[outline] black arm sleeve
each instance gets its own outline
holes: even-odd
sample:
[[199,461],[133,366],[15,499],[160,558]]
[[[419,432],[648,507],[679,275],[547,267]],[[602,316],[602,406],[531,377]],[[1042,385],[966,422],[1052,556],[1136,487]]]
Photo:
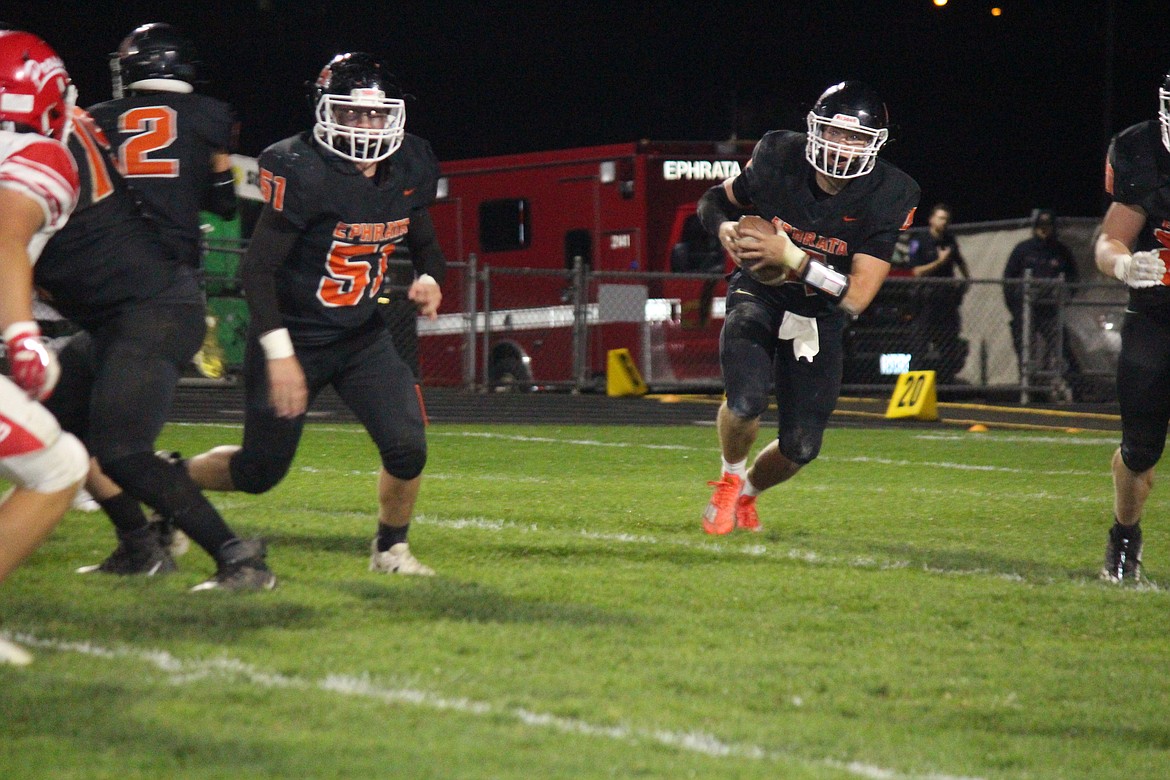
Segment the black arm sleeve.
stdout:
[[230,219],[235,215],[237,208],[237,198],[234,187],[234,179],[232,171],[230,170],[212,174],[209,187],[204,196],[203,203],[203,208],[225,219]]
[[736,220],[740,214],[728,197],[722,183],[708,189],[699,200],[697,206],[697,213],[705,230],[712,236],[718,236],[719,225],[723,222]]
[[412,211],[407,239],[411,260],[418,275],[429,274],[442,286],[446,275],[446,259],[438,242],[433,222],[427,210],[423,208]]
[[262,211],[239,269],[239,275],[247,300],[250,317],[250,326],[254,333],[261,334],[284,326],[279,308],[274,275],[294,248],[300,232],[298,228],[267,205]]

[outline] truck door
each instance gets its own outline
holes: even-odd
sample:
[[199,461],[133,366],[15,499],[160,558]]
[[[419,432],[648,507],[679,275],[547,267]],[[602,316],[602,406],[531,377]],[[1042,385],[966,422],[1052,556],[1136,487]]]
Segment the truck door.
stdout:
[[[671,247],[668,268],[672,273],[685,274],[720,274],[728,270],[729,259],[716,238],[708,234],[700,222],[693,202],[679,206],[673,221],[669,246]],[[680,322],[683,327],[705,327],[711,317],[711,308],[717,289],[725,287],[721,280],[681,279],[666,282],[663,292],[666,297],[678,298],[680,302]]]

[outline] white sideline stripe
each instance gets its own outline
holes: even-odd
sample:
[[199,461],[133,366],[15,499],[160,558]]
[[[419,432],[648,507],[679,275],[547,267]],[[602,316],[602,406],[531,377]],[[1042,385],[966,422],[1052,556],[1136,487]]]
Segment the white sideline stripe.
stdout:
[[1069,435],[1061,436],[1032,436],[1028,437],[1015,435],[993,435],[989,438],[983,439],[989,434],[980,434],[976,436],[969,434],[922,434],[914,437],[918,439],[940,441],[953,441],[967,443],[978,442],[982,440],[992,444],[1009,443],[1038,444],[1050,445],[1054,444],[1076,446],[1088,445],[1117,446],[1120,440],[1120,434],[1111,438],[1089,437],[1090,438]]
[[[687,539],[664,539],[649,535],[598,532],[587,529],[570,530],[543,528],[535,523],[524,523],[480,517],[447,519],[420,514],[413,519],[413,523],[454,530],[473,529],[495,532],[512,531],[577,537],[593,541],[652,546],[661,545],[722,554],[730,554],[754,557],[772,557],[810,564],[882,571],[918,569],[931,574],[962,577],[985,576],[1015,582],[1069,583],[1074,585],[1099,586],[1097,579],[1029,578],[1014,572],[1002,572],[986,568],[964,569],[951,569],[924,564],[916,565],[908,560],[890,559],[882,560],[869,556],[846,557],[827,555],[810,550],[769,548],[763,544],[738,545],[712,541],[694,541]],[[1164,592],[1164,588],[1155,582],[1145,579],[1135,586],[1124,588],[1128,592]]]
[[603,447],[662,450],[701,451],[712,451],[712,447],[696,447],[688,445],[649,444],[625,442],[608,442],[591,439],[570,439],[554,437],[518,435],[483,432],[464,431],[455,433],[439,432],[429,432],[428,436],[460,437],[501,439],[529,443],[548,443]]
[[[852,463],[872,463],[880,465],[924,467],[969,471],[979,471],[1026,474],[1037,474],[1049,476],[1097,476],[1100,472],[1080,470],[1056,470],[1034,471],[1020,468],[945,462],[923,462],[901,459],[891,459],[867,456],[844,457],[822,456],[818,459],[823,462]],[[453,433],[441,432],[431,432],[427,436],[486,438],[532,443],[548,443],[587,446],[697,452],[717,452],[717,447],[697,447],[686,445],[665,445],[624,442],[607,442],[589,439],[574,439],[463,431]]]
[[681,732],[624,725],[607,726],[519,707],[508,708],[465,698],[450,698],[420,689],[387,687],[374,681],[368,674],[354,675],[330,674],[314,679],[267,671],[228,656],[204,660],[185,660],[163,650],[103,647],[89,642],[75,642],[37,637],[29,633],[0,631],[0,636],[38,648],[108,659],[124,659],[143,663],[169,675],[171,683],[179,685],[212,678],[242,679],[264,688],[309,691],[317,690],[344,696],[476,716],[507,716],[525,725],[561,732],[628,742],[651,742],[706,756],[794,762],[835,768],[856,776],[881,780],[981,780],[977,778],[940,774],[912,775],[858,761],[845,762],[829,759],[815,760],[754,745],[726,742],[713,735],[697,731]]
[[[454,432],[429,431],[428,437],[484,438],[540,444],[545,443],[610,448],[660,450],[695,452],[713,452],[715,447],[698,447],[687,445],[653,444],[625,442],[608,442],[592,439],[578,439],[468,431]],[[1065,469],[1034,471],[1020,468],[950,462],[922,462],[903,459],[891,459],[869,456],[840,457],[823,455],[818,458],[823,462],[852,463],[872,463],[881,465],[937,468],[947,470],[976,471],[1054,476],[1100,476],[1098,471]],[[1008,443],[1033,443],[1082,445],[1087,444],[1116,446],[1117,439],[1103,439],[1089,440],[1070,437],[1045,437],[995,436],[991,434],[980,434],[981,440]],[[348,427],[314,426],[313,431],[367,434],[357,424]],[[950,437],[943,435],[922,435],[914,438],[942,440],[973,441],[971,437]],[[240,428],[243,426],[232,424],[210,424],[210,427]],[[201,426],[206,424],[194,423],[176,423],[174,425]]]

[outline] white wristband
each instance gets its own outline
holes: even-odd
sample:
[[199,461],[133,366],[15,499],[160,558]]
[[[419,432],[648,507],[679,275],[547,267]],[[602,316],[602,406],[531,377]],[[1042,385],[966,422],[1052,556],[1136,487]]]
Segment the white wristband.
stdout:
[[1120,281],[1127,282],[1127,278],[1132,261],[1132,255],[1124,254],[1126,255],[1117,255],[1115,259],[1114,274]]
[[260,336],[259,341],[268,360],[273,360],[291,357],[295,354],[288,328],[280,328],[266,332]]
[[6,343],[18,335],[29,334],[36,336],[40,336],[41,332],[38,324],[34,321],[16,321],[3,330],[3,340]]
[[430,275],[425,273],[418,276],[416,280],[418,282],[425,282],[433,284],[438,286],[437,281]]
[[827,265],[815,260],[811,260],[807,263],[801,280],[833,297],[838,298],[842,297],[848,287],[849,281],[848,276],[839,272]]

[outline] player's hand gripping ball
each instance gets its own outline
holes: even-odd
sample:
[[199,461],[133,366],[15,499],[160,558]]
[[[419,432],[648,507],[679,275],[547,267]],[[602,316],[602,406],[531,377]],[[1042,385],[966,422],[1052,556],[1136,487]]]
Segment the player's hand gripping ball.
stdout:
[[[733,259],[743,271],[760,283],[771,286],[779,285],[798,278],[792,270],[785,266],[765,266],[752,269],[759,259],[741,258],[738,253],[733,253]],[[777,228],[772,222],[756,215],[744,215],[738,220],[737,229],[743,236],[742,231],[745,227],[754,229],[765,235],[777,235]],[[757,240],[748,238],[740,249],[746,248]]]

